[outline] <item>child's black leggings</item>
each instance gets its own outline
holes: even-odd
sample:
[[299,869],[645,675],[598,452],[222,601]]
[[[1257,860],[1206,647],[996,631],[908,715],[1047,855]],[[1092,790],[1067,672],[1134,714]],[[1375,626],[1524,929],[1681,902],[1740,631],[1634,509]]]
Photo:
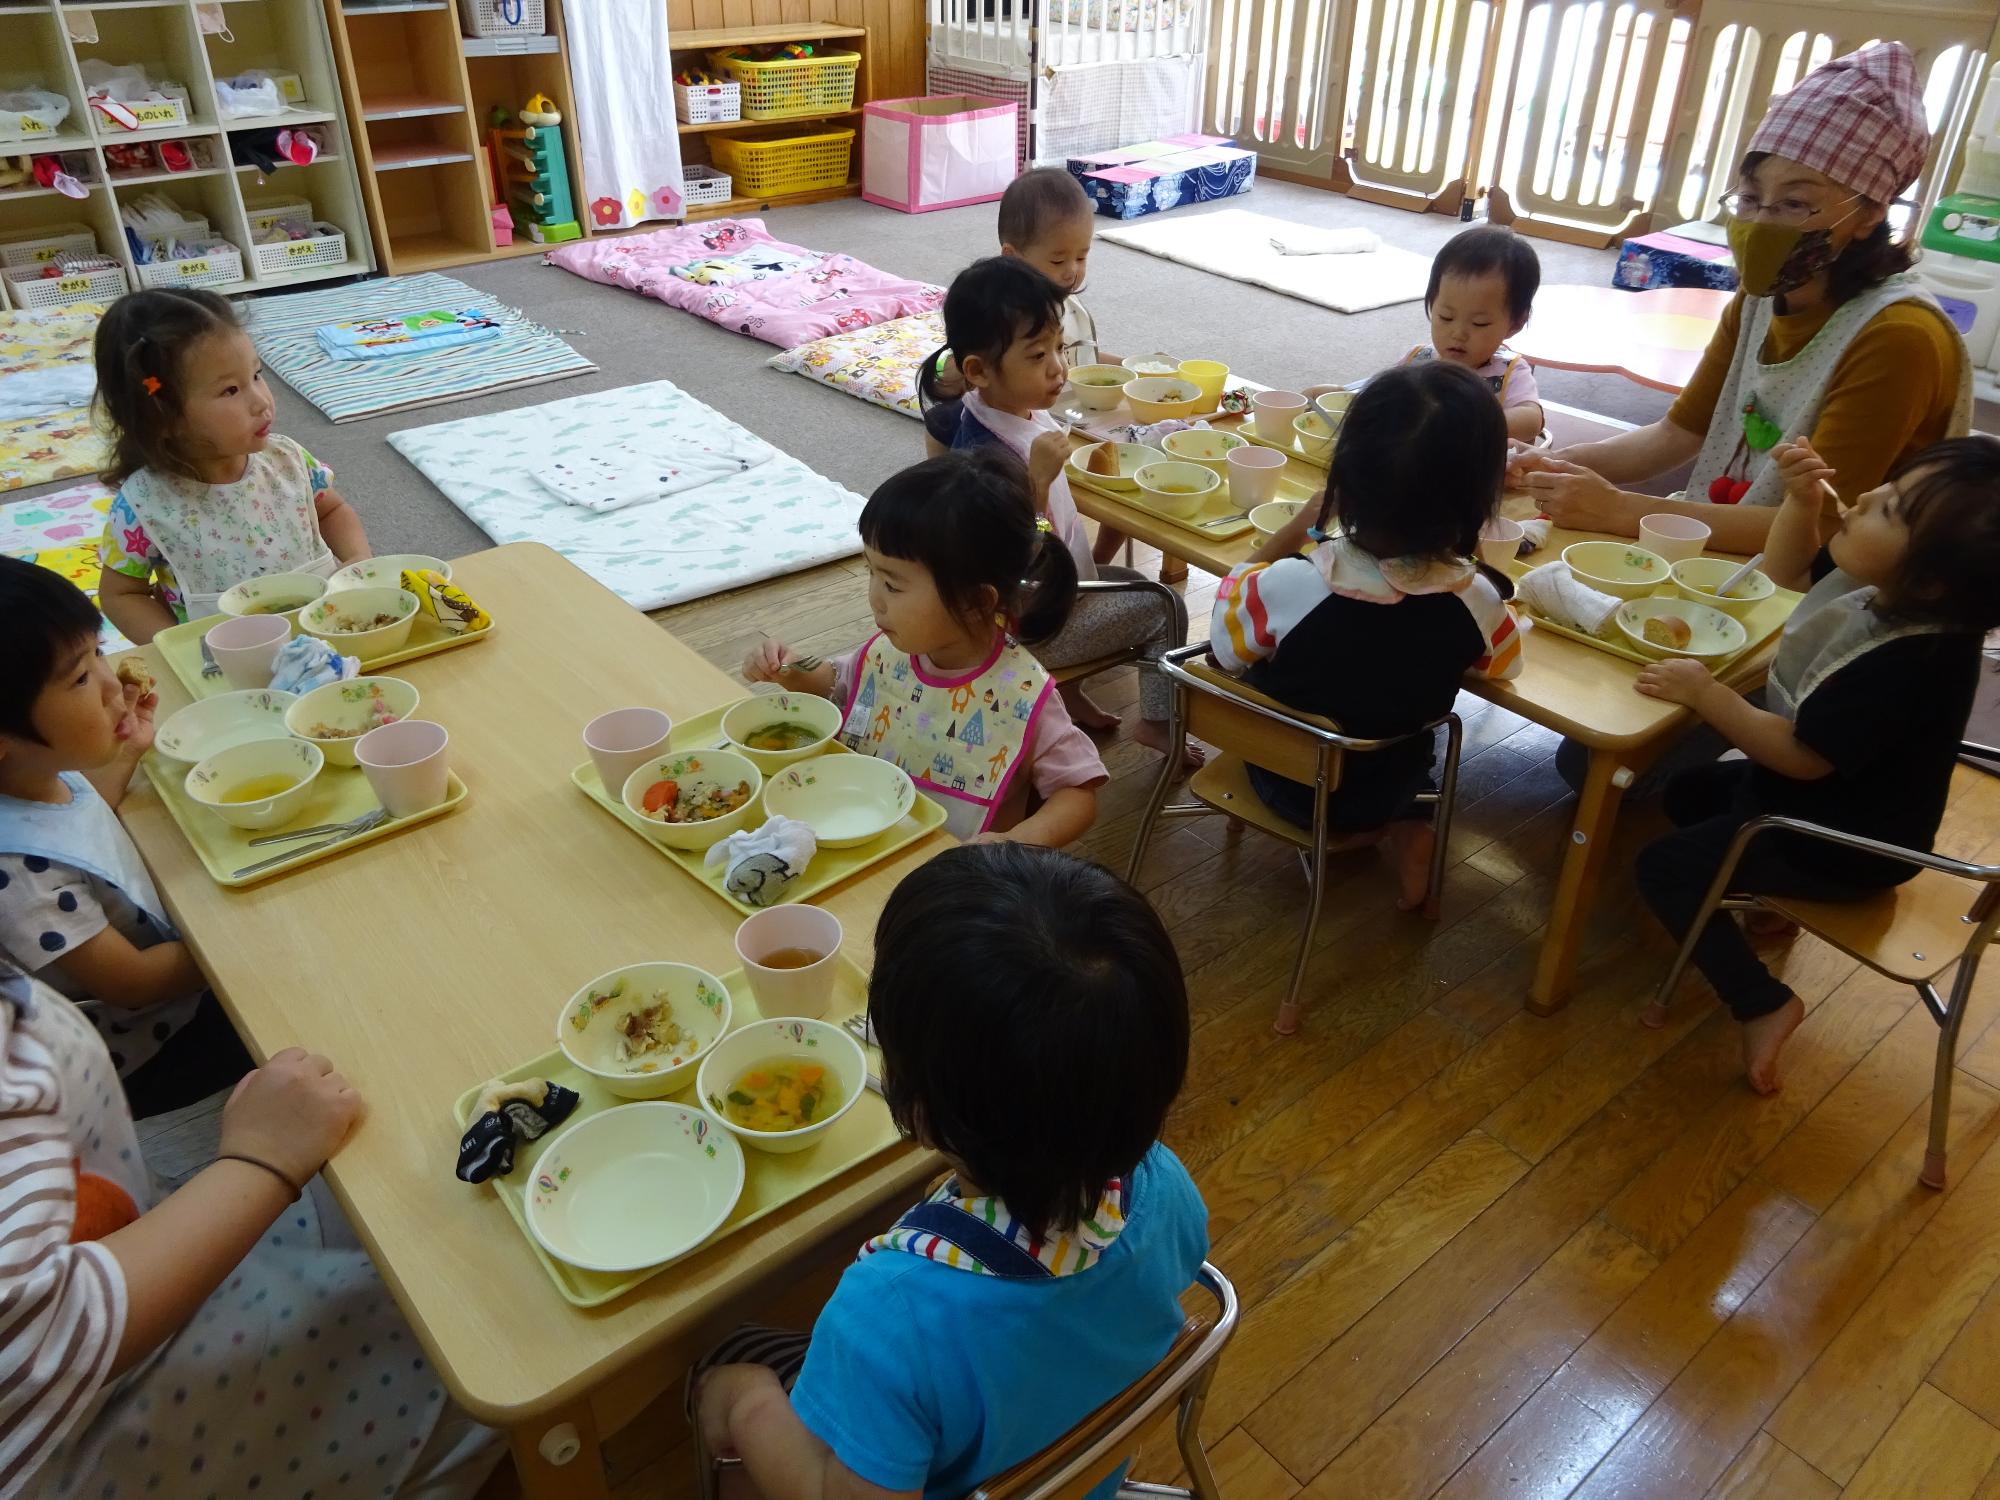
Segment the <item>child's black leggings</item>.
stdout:
[[[1677,942],[1686,934],[1737,831],[1758,812],[1748,795],[1751,765],[1735,760],[1683,771],[1666,784],[1661,805],[1678,830],[1642,848],[1635,863],[1635,880],[1646,903]],[[1730,913],[1719,912],[1710,918],[1691,958],[1738,1021],[1747,1022],[1779,1009],[1792,992],[1764,967]],[[1827,872],[1814,862],[1812,847],[1775,831],[1754,839],[1736,867],[1730,893],[1784,895],[1827,900],[1853,900],[1881,887]]]

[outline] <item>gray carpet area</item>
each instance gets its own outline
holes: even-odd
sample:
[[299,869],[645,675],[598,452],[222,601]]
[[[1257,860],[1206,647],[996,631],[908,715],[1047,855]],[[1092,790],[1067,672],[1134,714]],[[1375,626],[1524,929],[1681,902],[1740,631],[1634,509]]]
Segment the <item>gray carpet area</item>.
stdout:
[[[862,495],[923,452],[921,428],[909,419],[762,366],[772,347],[619,289],[600,286],[528,258],[449,271],[553,328],[599,367],[595,374],[336,427],[277,380],[278,426],[335,470],[339,488],[360,512],[377,551],[422,551],[450,557],[490,545],[487,538],[384,442],[395,431],[665,378]],[[1085,294],[1107,347],[1123,355],[1155,349],[1225,361],[1245,375],[1279,387],[1354,378],[1396,360],[1426,332],[1418,302],[1347,316],[1100,241]],[[766,223],[782,239],[855,256],[888,271],[945,283],[967,261],[995,250],[993,204],[912,216],[852,199],[773,212]],[[1175,212],[1192,215],[1234,205],[1318,227],[1370,227],[1387,243],[1428,254],[1461,227],[1451,219],[1384,208],[1310,188],[1264,181],[1245,197]],[[1666,398],[1619,377],[1548,371],[1538,377],[1547,398],[1636,423],[1664,413]],[[1608,284],[1615,254],[1535,240],[1546,283]]]

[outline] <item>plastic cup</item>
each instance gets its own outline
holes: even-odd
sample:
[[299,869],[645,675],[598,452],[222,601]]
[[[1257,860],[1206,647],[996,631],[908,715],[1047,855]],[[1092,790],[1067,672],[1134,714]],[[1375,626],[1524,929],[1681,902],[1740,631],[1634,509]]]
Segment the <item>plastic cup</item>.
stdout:
[[635,769],[667,751],[673,721],[665,712],[646,707],[628,707],[606,712],[586,724],[582,740],[599,774],[604,790],[616,798]]
[[1280,480],[1287,461],[1286,455],[1276,450],[1246,445],[1229,451],[1225,459],[1230,498],[1236,508],[1245,512],[1276,497]]
[[1178,366],[1178,376],[1198,386],[1206,409],[1210,409],[1219,401],[1230,372],[1228,365],[1214,360],[1184,360]]
[[1268,441],[1289,445],[1294,437],[1293,422],[1307,410],[1308,400],[1301,392],[1291,391],[1268,390],[1255,393],[1252,397],[1253,421],[1259,436]]
[[[733,941],[760,1011],[765,1018],[786,1017],[823,1018],[830,1001],[843,934],[839,920],[821,908],[797,903],[772,907],[753,914],[739,925]],[[794,958],[801,951],[820,954],[816,960],[802,965],[775,967],[764,961],[788,950]]]
[[1477,545],[1479,559],[1491,567],[1505,572],[1508,565],[1517,559],[1524,530],[1519,522],[1504,517],[1494,517],[1481,528]]
[[214,660],[231,686],[241,691],[267,687],[271,679],[276,656],[292,635],[291,621],[279,615],[229,617],[206,632],[204,639]]
[[1639,527],[1639,542],[1641,546],[1654,552],[1671,564],[1701,555],[1711,536],[1711,528],[1698,520],[1675,513],[1662,513],[1642,517]]
[[442,726],[430,721],[404,720],[374,728],[356,742],[356,759],[385,810],[394,818],[410,817],[442,803],[448,791],[448,733]]

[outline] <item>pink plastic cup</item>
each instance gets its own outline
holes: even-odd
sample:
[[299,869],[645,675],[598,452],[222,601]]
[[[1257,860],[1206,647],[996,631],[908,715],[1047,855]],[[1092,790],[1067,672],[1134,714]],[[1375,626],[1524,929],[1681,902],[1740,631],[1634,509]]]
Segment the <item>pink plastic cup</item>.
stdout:
[[[788,903],[758,911],[738,926],[734,942],[761,1014],[767,1018],[789,1016],[816,1019],[823,1017],[830,1002],[843,931],[837,918],[819,907]],[[814,963],[774,968],[763,961],[788,949],[795,958],[800,950],[821,955]]]
[[1268,441],[1290,444],[1294,436],[1293,422],[1309,408],[1305,394],[1294,391],[1267,390],[1255,393],[1252,397],[1253,421],[1259,436]]
[[1247,445],[1228,451],[1225,460],[1231,503],[1244,512],[1276,498],[1280,479],[1287,462],[1286,455],[1278,450]]
[[605,791],[616,799],[632,773],[641,765],[666,752],[673,720],[659,709],[630,707],[610,711],[592,720],[583,730],[583,741],[597,769]]
[[1639,528],[1640,545],[1654,552],[1671,564],[1701,555],[1711,537],[1711,528],[1701,521],[1674,513],[1660,513],[1642,517]]
[[1504,572],[1508,564],[1517,559],[1524,529],[1519,522],[1503,517],[1494,517],[1481,528],[1477,545],[1478,556],[1489,566]]
[[442,726],[430,721],[404,720],[374,728],[356,742],[356,759],[383,807],[394,818],[405,818],[427,810],[443,802],[448,790],[448,733]]
[[242,691],[267,687],[271,679],[275,658],[291,636],[291,624],[285,617],[276,615],[229,617],[205,633],[204,640],[216,664],[232,687]]

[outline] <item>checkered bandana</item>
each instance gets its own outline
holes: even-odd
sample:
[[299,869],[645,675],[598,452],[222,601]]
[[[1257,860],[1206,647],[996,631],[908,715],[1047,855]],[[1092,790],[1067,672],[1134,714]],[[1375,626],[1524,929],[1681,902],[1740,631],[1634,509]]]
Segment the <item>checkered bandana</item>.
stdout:
[[1930,141],[1913,55],[1902,43],[1882,42],[1830,61],[1774,100],[1754,134],[1747,150],[1780,155],[1815,169],[1833,181],[1882,204],[1889,203],[1918,176],[1925,161]]

